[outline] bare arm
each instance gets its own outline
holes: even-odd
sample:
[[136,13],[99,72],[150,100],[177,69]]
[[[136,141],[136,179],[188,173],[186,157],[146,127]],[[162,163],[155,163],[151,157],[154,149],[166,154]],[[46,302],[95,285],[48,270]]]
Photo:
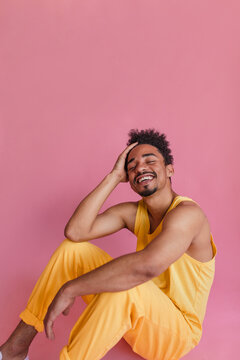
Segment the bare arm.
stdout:
[[62,312],[67,315],[73,303],[76,296],[95,293],[123,291],[129,289],[147,281],[157,276],[163,272],[187,250],[193,239],[199,232],[203,222],[203,217],[201,212],[195,207],[180,207],[173,210],[169,213],[164,221],[163,230],[144,250],[138,252],[125,255],[113,260],[106,264],[65,284],[60,290],[49,308],[45,321],[45,330],[48,337],[53,339],[53,323],[58,315]]
[[127,147],[120,155],[113,169],[91,193],[81,201],[74,213],[67,224],[64,233],[66,237],[73,241],[77,241],[79,242],[93,239],[97,237],[101,237],[110,234],[119,230],[126,226],[123,216],[127,207],[127,203],[118,205],[111,208],[101,214],[98,214],[104,202],[117,185],[121,182],[126,182],[127,180],[126,173],[124,169],[125,159],[127,154],[136,144],[136,143]]
[[164,221],[162,232],[143,250],[125,255],[113,260],[106,264],[74,280],[69,282],[71,295],[77,296],[95,293],[123,291],[129,289],[155,277],[159,275],[163,272],[174,262],[185,253],[194,238],[200,230],[204,219],[203,214],[200,209],[194,205],[192,206],[180,207],[175,209],[170,212]]
[[188,206],[180,205],[168,213],[163,223],[162,232],[150,243],[147,246],[144,250],[148,262],[152,264],[151,268],[149,268],[149,271],[156,276],[166,270],[169,266],[180,258],[188,249],[201,230],[206,219],[204,214],[198,205],[188,203]]

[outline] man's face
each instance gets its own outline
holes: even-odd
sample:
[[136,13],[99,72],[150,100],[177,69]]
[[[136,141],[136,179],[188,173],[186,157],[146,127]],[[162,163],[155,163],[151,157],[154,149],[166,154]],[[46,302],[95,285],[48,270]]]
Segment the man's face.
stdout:
[[172,165],[165,166],[164,159],[163,157],[156,147],[148,144],[141,144],[132,149],[129,154],[128,157],[127,171],[130,185],[135,192],[144,197],[149,196],[153,194],[158,190],[162,189],[167,184],[169,177],[173,174],[173,169]]

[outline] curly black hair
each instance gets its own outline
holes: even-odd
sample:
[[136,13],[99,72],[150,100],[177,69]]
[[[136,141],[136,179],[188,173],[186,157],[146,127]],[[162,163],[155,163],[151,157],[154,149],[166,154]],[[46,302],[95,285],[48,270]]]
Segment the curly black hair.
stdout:
[[[171,149],[169,147],[169,143],[166,139],[166,135],[165,134],[161,134],[157,131],[154,129],[139,130],[137,129],[131,129],[128,135],[129,137],[129,141],[128,139],[127,145],[129,145],[133,143],[138,142],[138,144],[149,144],[157,148],[158,150],[162,155],[164,159],[165,165],[173,164],[173,157],[171,153]],[[127,169],[127,164],[128,154],[126,159],[125,166],[126,171]]]

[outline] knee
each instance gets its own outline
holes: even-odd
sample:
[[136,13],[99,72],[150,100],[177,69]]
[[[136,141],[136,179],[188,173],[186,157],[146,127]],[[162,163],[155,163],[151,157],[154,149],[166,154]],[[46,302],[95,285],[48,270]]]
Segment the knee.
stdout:
[[[91,263],[90,259],[95,259],[91,267],[89,268],[96,268],[98,266],[102,265],[112,259],[110,255],[106,253],[106,252],[95,245],[89,242],[74,242],[66,238],[64,240],[57,249],[55,253],[57,256],[62,255],[68,255],[72,257],[73,256],[80,260],[80,258],[85,260],[85,262],[87,258]],[[97,262],[97,266],[96,265],[96,260]]]
[[56,257],[67,256],[68,258],[68,255],[73,256],[78,256],[81,254],[85,254],[91,246],[93,244],[87,243],[77,243],[65,238],[62,242],[57,248],[53,254],[54,259]]
[[72,251],[81,249],[85,250],[84,249],[92,248],[90,247],[94,246],[94,245],[88,242],[75,242],[67,238],[65,238],[62,242],[58,248],[60,250],[72,250]]

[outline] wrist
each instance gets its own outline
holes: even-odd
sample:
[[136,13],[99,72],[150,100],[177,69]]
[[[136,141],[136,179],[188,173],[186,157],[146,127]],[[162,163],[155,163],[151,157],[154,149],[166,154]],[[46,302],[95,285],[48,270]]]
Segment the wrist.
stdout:
[[77,296],[78,296],[76,291],[76,287],[74,283],[74,280],[71,280],[67,282],[63,285],[63,288],[62,288],[64,292],[68,297],[75,298]]
[[124,181],[123,180],[123,176],[122,173],[118,172],[118,171],[114,169],[106,176],[108,177],[116,183],[117,186],[120,182]]

